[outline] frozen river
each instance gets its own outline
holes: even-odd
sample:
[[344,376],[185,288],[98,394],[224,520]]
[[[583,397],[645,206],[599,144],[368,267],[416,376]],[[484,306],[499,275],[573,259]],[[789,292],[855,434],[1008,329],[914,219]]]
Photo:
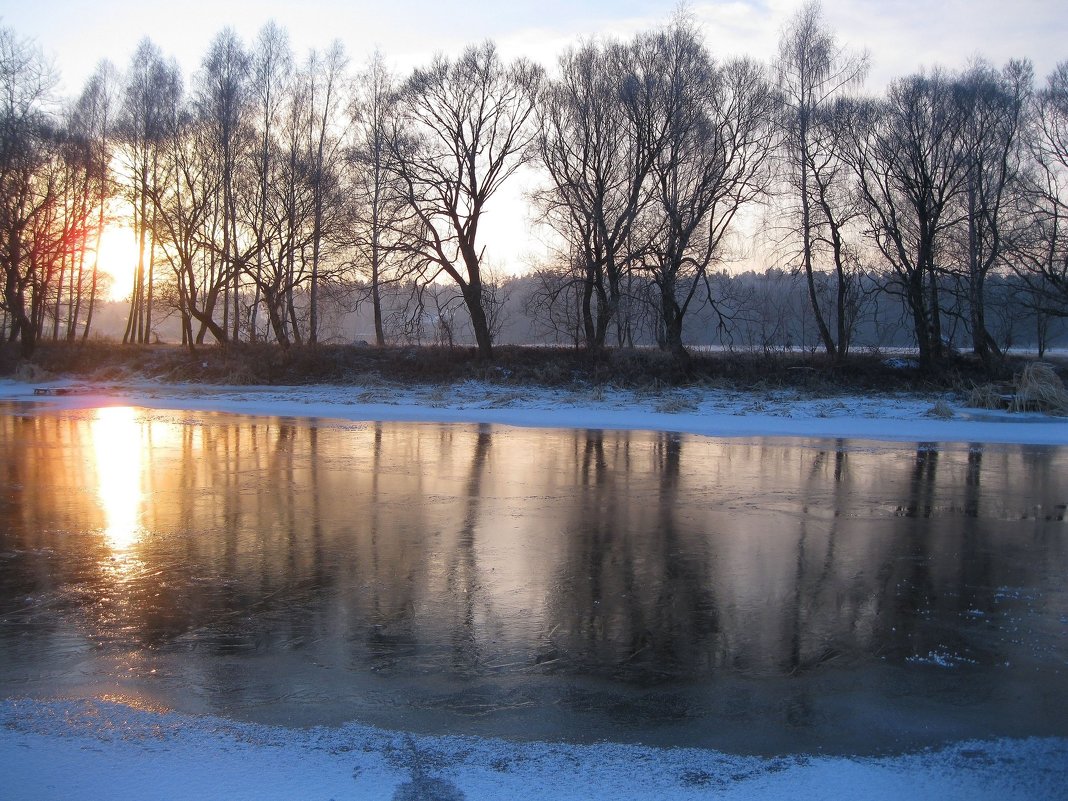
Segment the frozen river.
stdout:
[[295,727],[358,721],[388,729],[581,743],[603,741],[700,747],[741,754],[902,752],[972,738],[1068,737],[1068,449],[1044,446],[877,443],[853,440],[729,440],[666,433],[540,429],[460,424],[363,423],[112,408],[54,411],[0,404],[0,681],[5,697],[115,700],[135,706]]

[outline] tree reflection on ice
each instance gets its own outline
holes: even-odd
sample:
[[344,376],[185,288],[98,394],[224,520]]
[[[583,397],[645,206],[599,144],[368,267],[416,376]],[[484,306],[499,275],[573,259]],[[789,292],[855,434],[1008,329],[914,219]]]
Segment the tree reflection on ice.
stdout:
[[335,423],[116,409],[70,414],[0,414],[0,468],[7,479],[0,532],[0,680],[19,693],[143,697],[146,703],[273,722],[320,723],[353,719],[406,728],[584,740],[606,736],[762,750],[799,744],[834,750],[862,739],[872,750],[982,734],[1065,734],[1065,567],[1065,450],[1014,446],[904,446],[842,441],[723,440],[663,433],[517,429],[492,426]]

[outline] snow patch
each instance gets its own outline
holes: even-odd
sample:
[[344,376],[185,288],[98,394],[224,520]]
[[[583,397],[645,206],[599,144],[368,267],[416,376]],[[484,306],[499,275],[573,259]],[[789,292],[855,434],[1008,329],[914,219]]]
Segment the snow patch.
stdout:
[[714,798],[752,801],[923,798],[1014,801],[1063,798],[1068,781],[1068,740],[1058,738],[965,742],[912,754],[869,758],[814,756],[749,757],[696,749],[659,749],[605,743],[587,746],[543,742],[523,743],[468,737],[422,737],[359,725],[301,730],[229,722],[218,718],[149,712],[100,701],[0,701],[0,755],[5,801],[165,799],[380,799],[434,801],[498,799],[619,799],[667,801]]
[[906,658],[906,662],[910,664],[921,664],[932,665],[944,668],[954,668],[964,664],[971,665],[978,664],[975,660],[954,653],[945,649],[937,649],[928,652],[927,656],[911,656]]

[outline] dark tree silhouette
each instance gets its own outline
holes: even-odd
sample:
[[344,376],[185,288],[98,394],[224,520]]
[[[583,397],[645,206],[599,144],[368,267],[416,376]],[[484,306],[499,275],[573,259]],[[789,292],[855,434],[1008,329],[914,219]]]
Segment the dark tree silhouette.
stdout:
[[401,89],[399,117],[390,142],[390,163],[401,186],[409,214],[408,225],[419,234],[405,243],[410,257],[422,263],[427,281],[446,274],[460,289],[481,356],[492,356],[492,339],[483,298],[483,252],[479,247],[478,232],[488,201],[530,156],[530,145],[534,137],[533,116],[542,69],[525,59],[504,64],[492,42],[468,48],[455,62],[439,55],[428,68],[416,70]]

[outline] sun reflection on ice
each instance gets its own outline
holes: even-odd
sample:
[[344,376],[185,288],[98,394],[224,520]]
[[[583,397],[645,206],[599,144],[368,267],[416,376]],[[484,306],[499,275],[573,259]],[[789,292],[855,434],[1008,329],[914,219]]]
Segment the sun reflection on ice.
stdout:
[[97,410],[91,425],[99,499],[105,518],[105,542],[117,555],[128,551],[137,543],[143,533],[142,518],[143,494],[142,489],[143,425],[138,421],[136,409],[128,407],[110,407]]

